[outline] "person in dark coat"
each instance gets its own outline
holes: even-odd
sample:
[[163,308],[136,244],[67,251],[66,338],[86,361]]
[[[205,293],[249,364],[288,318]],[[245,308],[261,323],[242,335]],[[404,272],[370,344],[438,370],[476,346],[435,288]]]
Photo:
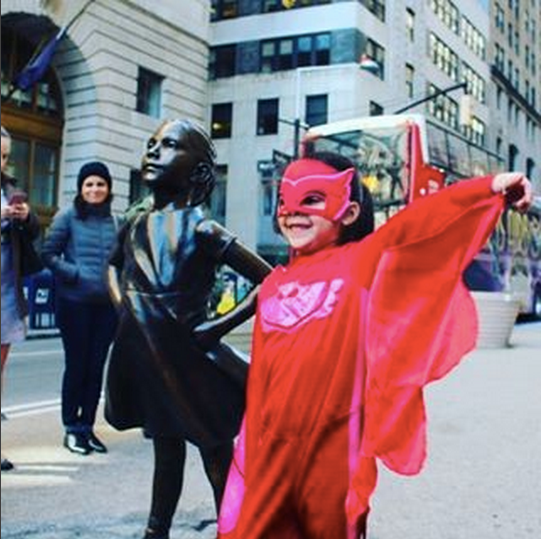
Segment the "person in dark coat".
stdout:
[[103,376],[108,352],[115,332],[117,319],[116,311],[109,295],[106,277],[109,257],[115,241],[118,226],[116,217],[111,214],[112,180],[108,167],[98,160],[84,164],[80,169],[77,180],[77,193],[72,204],[56,213],[41,250],[43,259],[55,276],[56,304],[56,320],[61,334],[65,355],[65,367],[62,384],[62,421],[65,429],[64,446],[71,452],[84,455],[94,452],[105,453],[107,448],[94,432],[96,414],[103,383]]
[[198,447],[206,474],[213,490],[216,509],[220,505],[233,448],[233,440],[239,430],[244,408],[244,383],[246,366],[231,348],[219,342],[221,336],[253,314],[255,291],[233,311],[216,320],[208,320],[207,309],[219,266],[226,264],[257,285],[270,270],[270,266],[240,243],[231,233],[205,216],[202,206],[215,185],[215,149],[208,135],[194,123],[184,120],[172,120],[164,123],[150,138],[142,163],[142,179],[151,189],[153,203],[134,214],[121,231],[117,248],[111,258],[110,289],[119,310],[119,329],[112,349],[106,384],[106,419],[117,429],[141,428],[153,441],[155,460],[151,508],[144,539],[167,539],[182,488],[187,441]]
[[[23,276],[21,271],[22,241],[33,241],[39,235],[39,223],[37,217],[30,211],[30,207],[26,199],[26,194],[17,189],[15,180],[5,173],[11,150],[11,135],[2,125],[1,130],[1,364],[2,386],[4,370],[12,343],[23,341],[26,333],[25,317],[27,313],[27,303],[23,293]],[[2,455],[1,464],[1,470],[6,472],[14,468],[13,463]]]

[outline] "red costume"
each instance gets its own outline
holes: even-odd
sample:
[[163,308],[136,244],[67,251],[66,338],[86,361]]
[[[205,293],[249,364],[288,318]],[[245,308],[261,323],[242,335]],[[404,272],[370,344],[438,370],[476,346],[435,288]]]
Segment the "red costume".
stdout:
[[475,344],[477,330],[475,306],[462,283],[462,272],[487,239],[504,207],[504,197],[491,193],[491,178],[466,181],[414,202],[363,241],[328,248],[311,255],[295,257],[289,265],[276,268],[264,282],[259,296],[247,396],[247,409],[220,515],[219,534],[224,539],[358,539],[376,483],[376,458],[391,469],[402,474],[414,474],[420,471],[426,452],[426,421],[423,399],[424,385],[445,375]]

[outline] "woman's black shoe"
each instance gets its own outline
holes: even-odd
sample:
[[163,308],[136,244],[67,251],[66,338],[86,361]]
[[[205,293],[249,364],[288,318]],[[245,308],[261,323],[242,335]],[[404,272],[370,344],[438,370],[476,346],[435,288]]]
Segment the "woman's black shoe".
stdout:
[[70,451],[74,453],[84,455],[88,455],[91,451],[87,438],[85,435],[78,433],[66,433],[64,439],[63,445]]
[[13,469],[14,467],[13,463],[9,460],[6,458],[2,458],[1,461],[1,471],[9,471]]
[[96,452],[101,453],[105,453],[107,452],[107,448],[96,435],[92,432],[90,432],[87,437],[87,442],[90,449]]

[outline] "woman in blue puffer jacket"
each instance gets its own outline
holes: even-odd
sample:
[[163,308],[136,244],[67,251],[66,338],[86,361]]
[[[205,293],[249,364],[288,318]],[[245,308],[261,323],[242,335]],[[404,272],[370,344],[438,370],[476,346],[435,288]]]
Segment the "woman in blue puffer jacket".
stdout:
[[109,297],[105,276],[109,256],[116,238],[117,228],[116,218],[111,214],[112,180],[108,167],[99,161],[85,163],[79,172],[77,183],[78,192],[72,205],[56,213],[43,245],[42,254],[45,265],[51,269],[55,277],[56,293],[56,319],[62,338],[65,355],[65,367],[62,384],[62,419],[65,430],[64,445],[71,452],[86,455],[93,451],[104,453],[108,449],[96,436],[93,429],[102,386],[103,374],[109,348],[114,336],[117,320],[115,309]]

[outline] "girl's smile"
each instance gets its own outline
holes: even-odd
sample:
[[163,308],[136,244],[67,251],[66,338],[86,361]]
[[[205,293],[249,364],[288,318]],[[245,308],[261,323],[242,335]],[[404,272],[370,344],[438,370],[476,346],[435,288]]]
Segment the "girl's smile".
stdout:
[[296,213],[295,214],[278,216],[278,222],[281,232],[284,236],[292,248],[299,254],[308,254],[335,244],[338,240],[340,229],[340,224],[329,220],[321,216]]

